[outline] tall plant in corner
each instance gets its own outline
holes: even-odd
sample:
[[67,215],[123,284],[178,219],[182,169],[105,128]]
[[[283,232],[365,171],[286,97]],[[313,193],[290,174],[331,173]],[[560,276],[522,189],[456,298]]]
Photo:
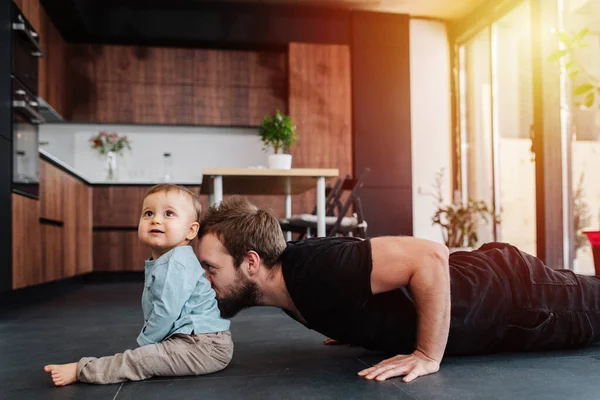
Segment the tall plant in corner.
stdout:
[[297,142],[296,128],[289,116],[282,113],[277,109],[273,115],[266,115],[259,126],[258,133],[266,149],[273,148],[273,154],[269,156],[269,168],[276,169],[291,169],[291,160],[290,147]]
[[467,202],[463,202],[458,192],[456,195],[452,204],[444,204],[443,197],[442,184],[444,173],[443,167],[436,175],[434,187],[435,191],[433,195],[436,201],[437,208],[435,213],[432,218],[432,224],[441,226],[442,233],[446,246],[452,251],[464,248],[474,248],[478,243],[478,229],[481,221],[488,223],[500,223],[500,218],[484,201],[480,201],[469,198]]
[[577,50],[588,47],[584,41],[590,30],[586,27],[576,33],[572,34],[562,31],[557,32],[558,37],[562,48],[553,52],[548,59],[549,62],[562,62],[568,73],[568,77],[573,80],[578,77],[579,84],[573,88],[573,96],[579,99],[576,103],[577,106],[583,106],[588,109],[592,108],[596,104],[597,93],[600,98],[600,79],[589,72],[577,56]]

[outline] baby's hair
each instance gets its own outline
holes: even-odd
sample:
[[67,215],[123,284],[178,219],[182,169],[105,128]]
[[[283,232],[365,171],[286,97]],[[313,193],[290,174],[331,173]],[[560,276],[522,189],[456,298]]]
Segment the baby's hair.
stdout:
[[149,189],[144,198],[144,199],[150,195],[156,193],[162,192],[167,193],[174,190],[187,194],[192,202],[195,212],[195,222],[199,223],[202,213],[202,207],[197,194],[190,190],[182,186],[177,185],[173,184],[157,184]]

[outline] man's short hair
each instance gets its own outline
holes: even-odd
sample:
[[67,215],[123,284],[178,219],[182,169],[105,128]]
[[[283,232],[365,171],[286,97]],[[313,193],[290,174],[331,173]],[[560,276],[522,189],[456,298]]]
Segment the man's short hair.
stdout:
[[248,251],[252,250],[258,253],[267,268],[272,268],[280,262],[280,257],[286,247],[286,241],[277,218],[271,210],[257,208],[244,197],[238,196],[232,196],[224,200],[220,204],[211,206],[202,220],[198,234],[199,241],[207,234],[214,234],[221,242],[233,258],[236,268],[240,266]]
[[144,199],[150,195],[156,193],[162,192],[167,193],[173,191],[177,191],[183,195],[187,195],[192,202],[195,214],[194,222],[200,222],[202,214],[202,206],[199,199],[198,195],[192,191],[182,186],[177,185],[173,184],[157,184],[149,189],[145,195]]

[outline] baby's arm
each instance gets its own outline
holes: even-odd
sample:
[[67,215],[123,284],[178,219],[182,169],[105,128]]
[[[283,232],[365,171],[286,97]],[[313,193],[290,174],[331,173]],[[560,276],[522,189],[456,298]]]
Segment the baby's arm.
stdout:
[[137,339],[139,345],[146,345],[161,342],[170,332],[174,323],[179,316],[185,303],[189,298],[195,288],[202,270],[193,266],[186,266],[176,261],[172,261],[167,264],[161,266],[154,272],[155,280],[150,289],[153,295],[153,305],[152,310],[142,330]]

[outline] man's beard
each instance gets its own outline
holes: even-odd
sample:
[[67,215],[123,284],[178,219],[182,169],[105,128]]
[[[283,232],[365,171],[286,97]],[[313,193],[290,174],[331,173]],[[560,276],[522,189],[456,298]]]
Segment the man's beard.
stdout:
[[245,279],[243,275],[240,272],[237,276],[239,284],[235,287],[232,285],[229,290],[229,292],[221,297],[217,296],[218,307],[219,307],[222,318],[231,318],[244,309],[258,305],[260,301],[261,295],[258,285],[254,282]]

